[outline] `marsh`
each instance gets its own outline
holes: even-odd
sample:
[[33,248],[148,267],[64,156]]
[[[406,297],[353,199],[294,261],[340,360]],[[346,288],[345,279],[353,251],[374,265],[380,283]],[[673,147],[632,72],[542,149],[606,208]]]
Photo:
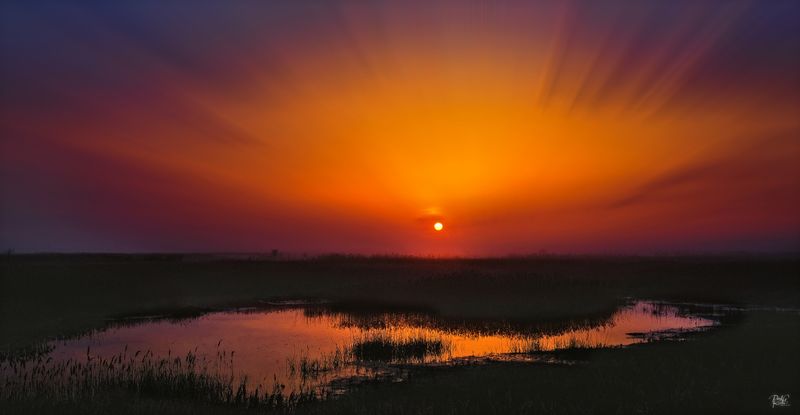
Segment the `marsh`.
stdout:
[[[210,256],[199,262],[195,257],[169,256],[11,256],[3,260],[3,404],[11,412],[59,411],[94,412],[117,410],[115,395],[124,394],[127,410],[144,413],[154,408],[169,412],[220,411],[261,408],[281,412],[341,412],[394,413],[398,404],[411,413],[450,408],[457,396],[473,404],[460,409],[467,412],[515,412],[533,406],[546,413],[582,412],[559,393],[599,377],[592,393],[573,399],[595,409],[618,399],[624,408],[640,410],[650,401],[680,398],[648,412],[723,410],[727,408],[762,409],[768,387],[789,393],[798,386],[796,353],[800,323],[796,259],[781,257],[546,257],[442,260],[395,257],[332,256],[288,261]],[[675,378],[710,379],[717,391],[749,390],[723,401],[712,400],[705,386],[692,389]],[[755,370],[771,375],[751,378],[733,375],[732,371]],[[613,398],[631,383],[635,384],[633,398]],[[66,301],[83,295],[106,300],[89,302]],[[517,390],[515,378],[538,389]],[[133,274],[140,282],[119,290]]]

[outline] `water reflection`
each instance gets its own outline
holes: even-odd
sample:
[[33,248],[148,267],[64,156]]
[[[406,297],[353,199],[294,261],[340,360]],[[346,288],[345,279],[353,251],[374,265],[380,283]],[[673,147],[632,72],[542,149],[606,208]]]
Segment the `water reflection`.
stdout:
[[560,321],[512,321],[445,318],[422,312],[346,310],[340,307],[312,305],[292,305],[263,310],[216,312],[195,319],[176,321],[159,320],[120,325],[74,340],[55,343],[51,356],[56,362],[91,357],[110,358],[126,348],[132,353],[149,351],[154,356],[182,356],[190,352],[198,356],[209,356],[208,362],[223,361],[213,358],[224,354],[226,364],[212,369],[226,372],[241,379],[246,377],[248,386],[271,390],[276,385],[284,385],[283,390],[286,394],[310,390],[324,391],[345,380],[375,377],[397,377],[402,364],[445,364],[463,359],[494,357],[505,359],[530,357],[530,353],[577,347],[623,346],[650,340],[654,333],[672,333],[702,329],[718,324],[712,319],[682,314],[677,307],[640,301],[629,304],[606,316]]

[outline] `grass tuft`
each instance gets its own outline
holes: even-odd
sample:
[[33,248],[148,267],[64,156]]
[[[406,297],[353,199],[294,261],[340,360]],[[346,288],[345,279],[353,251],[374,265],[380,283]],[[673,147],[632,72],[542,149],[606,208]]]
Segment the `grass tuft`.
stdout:
[[358,339],[354,342],[350,349],[354,358],[363,361],[400,362],[423,361],[428,358],[443,356],[451,347],[441,339],[422,335],[415,335],[411,337],[404,337],[381,333],[366,338]]

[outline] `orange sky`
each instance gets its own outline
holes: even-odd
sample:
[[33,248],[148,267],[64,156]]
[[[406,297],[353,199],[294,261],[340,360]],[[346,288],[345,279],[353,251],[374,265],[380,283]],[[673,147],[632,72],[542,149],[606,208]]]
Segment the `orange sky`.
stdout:
[[[200,2],[190,10],[178,2],[131,2],[112,5],[18,4],[4,6],[2,52],[2,247],[28,251],[259,251],[393,253],[448,255],[490,255],[548,250],[561,252],[784,251],[800,247],[800,121],[798,6],[790,2],[606,2],[544,2],[517,3],[420,2],[419,7],[356,2],[224,5]],[[446,224],[443,232],[432,231],[436,219]]]

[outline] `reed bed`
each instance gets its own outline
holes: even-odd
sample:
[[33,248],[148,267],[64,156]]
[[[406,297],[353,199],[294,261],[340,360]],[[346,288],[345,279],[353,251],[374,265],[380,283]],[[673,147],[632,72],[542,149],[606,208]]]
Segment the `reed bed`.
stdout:
[[380,332],[355,339],[350,348],[351,356],[360,361],[403,362],[423,362],[431,358],[442,357],[451,350],[452,345],[441,338],[422,333],[407,335]]
[[608,344],[584,337],[574,336],[558,337],[549,339],[540,337],[534,338],[522,338],[516,339],[510,344],[509,353],[518,354],[534,354],[544,352],[567,351],[608,348],[613,347]]
[[32,400],[44,400],[54,402],[91,402],[95,397],[114,392],[127,392],[140,397],[167,398],[182,398],[210,403],[247,407],[292,408],[303,402],[319,399],[318,392],[311,389],[283,394],[285,386],[276,381],[272,388],[249,387],[247,377],[236,377],[233,368],[234,353],[219,349],[213,359],[197,355],[196,350],[181,356],[156,357],[151,351],[128,352],[127,346],[123,352],[109,358],[94,356],[88,347],[85,358],[57,361],[50,357],[40,357],[31,360],[20,358],[0,361],[0,401],[10,402]]
[[333,353],[323,354],[318,358],[310,357],[310,353],[306,351],[297,356],[287,359],[287,370],[289,377],[293,378],[299,375],[302,383],[312,380],[317,379],[320,375],[334,373],[354,364],[355,363],[345,348],[337,346]]
[[157,355],[149,350],[130,351],[127,346],[121,353],[108,357],[95,355],[89,347],[80,358],[56,359],[49,355],[5,356],[0,362],[0,403],[48,402],[57,405],[81,404],[120,393],[142,398],[176,399],[245,408],[266,408],[290,410],[305,402],[319,401],[326,397],[325,382],[348,372],[369,374],[375,363],[423,362],[426,358],[441,356],[448,350],[448,345],[440,339],[421,335],[406,337],[383,333],[356,338],[351,346],[337,347],[334,352],[315,358],[305,353],[286,361],[289,379],[298,379],[299,388],[287,388],[275,378],[272,387],[264,387],[257,382],[251,384],[246,376],[238,376],[234,368],[235,352],[221,349],[218,344],[216,353],[210,357],[195,350],[179,356],[168,353],[166,357]]

